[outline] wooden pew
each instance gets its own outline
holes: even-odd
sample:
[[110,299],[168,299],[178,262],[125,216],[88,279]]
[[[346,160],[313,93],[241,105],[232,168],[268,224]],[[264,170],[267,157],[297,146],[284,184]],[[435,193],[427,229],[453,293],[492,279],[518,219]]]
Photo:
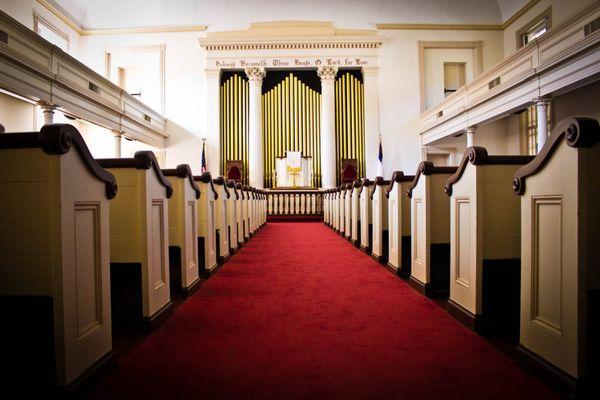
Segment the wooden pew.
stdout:
[[249,226],[251,238],[255,235],[256,231],[256,209],[255,205],[256,201],[256,192],[254,187],[249,187],[248,215],[249,221]]
[[360,207],[360,202],[359,198],[361,185],[361,181],[355,181],[352,183],[351,202],[350,207],[352,216],[351,227],[351,235],[350,239],[355,247],[360,247],[361,230]]
[[200,189],[202,194],[198,202],[198,243],[200,267],[202,272],[202,277],[207,278],[215,273],[218,265],[217,261],[216,238],[215,232],[216,228],[215,217],[216,207],[215,203],[218,197],[210,172],[205,172],[201,175],[193,177]]
[[339,228],[338,233],[342,236],[346,235],[345,234],[346,211],[345,206],[346,202],[345,201],[347,190],[345,184],[341,184],[339,189],[340,193],[338,200],[339,206],[339,216],[338,214],[339,222]]
[[330,226],[329,219],[329,212],[330,208],[329,205],[329,201],[330,193],[328,189],[323,192],[323,218],[324,223],[326,226]]
[[94,160],[78,131],[70,125],[44,125],[40,132],[0,134],[0,211],[0,232],[0,305],[2,312],[2,326],[0,334],[4,348],[2,354],[4,391],[9,394],[12,388],[23,397],[34,391],[52,393],[57,387],[59,392],[72,392],[85,385],[104,368],[114,364],[115,354],[112,348],[110,294],[109,202],[117,193],[116,179]]
[[242,210],[244,234],[244,240],[247,242],[250,238],[250,226],[249,224],[250,220],[249,209],[250,195],[249,186],[243,185],[242,189],[243,193]]
[[353,188],[352,183],[345,184],[345,196],[344,200],[345,220],[344,224],[345,230],[344,235],[347,240],[351,240],[352,232],[352,221],[353,215],[352,217],[351,199]]
[[331,189],[333,190],[332,205],[333,209],[332,211],[333,221],[332,226],[334,231],[338,232],[339,228],[339,200],[340,192],[339,188],[334,188],[336,189]]
[[600,126],[595,119],[577,117],[563,120],[556,127],[534,160],[516,171],[512,188],[521,198],[521,305],[519,345],[517,351],[519,361],[547,379],[551,384],[564,392],[585,392],[586,384],[595,388],[597,394],[600,374],[600,208]]
[[225,184],[225,180],[221,175],[213,180],[213,184],[217,193],[215,201],[215,238],[217,259],[217,263],[221,266],[223,264],[230,258],[228,234],[227,209],[227,202],[230,194]]
[[200,276],[198,250],[197,204],[200,197],[200,190],[195,182],[189,165],[182,164],[173,169],[163,169],[163,174],[167,177],[173,188],[173,197],[168,201],[169,239],[169,260],[171,297],[180,292],[185,298],[194,293],[200,286]]
[[158,328],[173,313],[170,290],[168,246],[169,242],[168,199],[173,195],[173,187],[163,174],[153,153],[149,151],[137,151],[133,158],[98,159],[99,163],[116,177],[120,190],[110,207],[110,232],[111,264],[110,273],[113,328],[141,324],[144,332],[149,333]]
[[230,195],[227,201],[227,215],[228,233],[229,251],[232,256],[239,248],[238,237],[238,223],[237,206],[239,203],[240,198],[240,194],[236,187],[235,181],[229,180],[227,183],[227,187],[229,191]]
[[364,178],[361,182],[361,186],[359,192],[360,212],[361,230],[360,247],[365,253],[370,254],[372,247],[372,234],[373,230],[372,223],[372,203],[370,193],[370,189],[374,183],[367,178]]
[[388,221],[388,202],[385,196],[385,189],[390,185],[390,180],[384,180],[383,177],[376,177],[369,194],[372,205],[372,243],[371,256],[377,261],[382,264],[387,265],[388,259],[389,242]]
[[246,194],[244,193],[242,184],[238,182],[235,186],[236,190],[240,197],[236,201],[236,209],[237,231],[238,247],[242,247],[245,242],[245,225],[243,213],[244,205],[244,199]]
[[450,211],[449,198],[444,192],[445,181],[456,171],[458,167],[435,167],[430,161],[424,161],[419,164],[415,177],[408,190],[408,195],[411,201],[411,275],[408,281],[414,288],[428,296],[439,295],[447,295],[449,291],[450,261]]
[[389,186],[385,190],[388,201],[388,214],[389,240],[388,261],[387,266],[391,271],[404,278],[409,278],[411,269],[411,236],[410,199],[408,196],[408,188],[415,177],[411,175],[404,175],[402,171],[395,171],[392,176]]
[[490,156],[484,147],[468,147],[457,170],[446,182],[445,191],[450,197],[450,297],[448,301],[448,312],[470,328],[480,331],[501,327],[499,324],[517,327],[519,318],[520,290],[520,200],[512,193],[511,184],[514,173],[519,167],[534,159],[529,156]]

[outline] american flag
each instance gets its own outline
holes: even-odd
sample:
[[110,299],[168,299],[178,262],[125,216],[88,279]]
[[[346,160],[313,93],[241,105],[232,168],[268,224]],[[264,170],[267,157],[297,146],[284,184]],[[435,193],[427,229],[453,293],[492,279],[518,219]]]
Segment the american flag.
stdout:
[[383,177],[384,172],[383,169],[383,157],[382,138],[380,134],[379,137],[379,142],[378,157],[377,176],[379,176]]
[[202,150],[201,159],[201,172],[203,173],[208,171],[206,161],[206,157],[205,140],[203,140]]

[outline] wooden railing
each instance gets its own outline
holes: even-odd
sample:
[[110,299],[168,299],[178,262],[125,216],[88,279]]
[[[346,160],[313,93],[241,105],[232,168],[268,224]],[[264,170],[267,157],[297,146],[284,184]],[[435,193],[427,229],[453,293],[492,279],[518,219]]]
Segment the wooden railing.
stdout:
[[268,215],[322,215],[322,211],[323,193],[317,190],[309,191],[294,190],[292,191],[271,191],[267,192],[268,204]]

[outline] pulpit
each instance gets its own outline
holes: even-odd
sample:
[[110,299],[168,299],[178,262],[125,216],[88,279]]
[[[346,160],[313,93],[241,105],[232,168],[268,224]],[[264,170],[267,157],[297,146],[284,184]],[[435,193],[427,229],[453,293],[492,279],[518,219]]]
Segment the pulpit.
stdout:
[[312,157],[304,157],[301,152],[291,151],[286,151],[286,157],[280,157],[276,158],[276,174],[275,187],[283,188],[288,187],[296,188],[299,187],[307,187],[312,186]]

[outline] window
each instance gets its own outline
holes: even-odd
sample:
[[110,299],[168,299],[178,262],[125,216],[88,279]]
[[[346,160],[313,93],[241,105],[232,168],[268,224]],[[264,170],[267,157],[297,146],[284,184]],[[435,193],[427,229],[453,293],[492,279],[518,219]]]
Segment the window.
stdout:
[[517,48],[520,48],[526,45],[535,39],[541,36],[549,30],[551,26],[551,8],[548,9],[534,19],[518,31],[517,32]]
[[466,81],[466,63],[462,62],[444,62],[444,96],[446,97],[451,94],[457,91],[461,86],[465,85]]
[[[537,155],[537,111],[535,103],[520,114],[521,119],[520,121],[523,153],[527,155]],[[552,122],[552,104],[551,101],[548,107],[547,118],[548,133],[550,132],[552,127],[551,120]]]
[[69,51],[69,36],[65,33],[60,30],[48,21],[37,14],[34,14],[34,31],[40,36],[49,42],[55,45],[64,51],[68,53]]

